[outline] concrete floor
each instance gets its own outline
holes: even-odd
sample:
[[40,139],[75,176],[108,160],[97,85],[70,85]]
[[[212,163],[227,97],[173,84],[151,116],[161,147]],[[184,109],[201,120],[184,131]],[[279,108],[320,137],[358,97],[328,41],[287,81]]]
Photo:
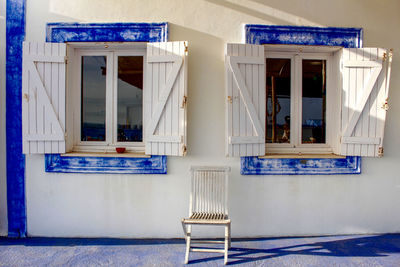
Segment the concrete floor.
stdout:
[[[18,239],[0,238],[0,266],[179,266],[183,265],[185,245],[183,239],[170,239],[166,240],[158,239],[151,240],[125,239],[107,239],[101,238],[97,239],[77,238],[34,238]],[[400,234],[387,234],[383,235],[362,235],[319,237],[294,237],[246,239],[233,239],[232,248],[229,253],[229,265],[252,266],[400,266]],[[189,266],[223,266],[222,254],[191,252]]]

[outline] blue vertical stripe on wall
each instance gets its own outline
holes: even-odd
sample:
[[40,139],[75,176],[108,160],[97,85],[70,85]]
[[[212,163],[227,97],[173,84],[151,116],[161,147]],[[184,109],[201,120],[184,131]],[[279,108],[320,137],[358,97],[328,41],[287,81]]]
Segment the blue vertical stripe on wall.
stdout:
[[[244,30],[246,43],[253,44],[280,44],[303,45],[314,45],[341,46],[351,48],[362,47],[363,30],[360,28],[309,27],[299,26],[258,25],[259,24],[246,24]],[[348,157],[344,159],[267,159],[262,159],[258,157],[241,157],[241,175],[307,175],[360,174],[361,172],[361,157]]]
[[25,0],[7,0],[6,7],[6,154],[7,168],[6,172],[7,178],[7,202],[8,224],[8,237],[25,237],[27,232],[26,217],[25,194],[25,157],[22,153],[22,89],[22,43],[25,37]]

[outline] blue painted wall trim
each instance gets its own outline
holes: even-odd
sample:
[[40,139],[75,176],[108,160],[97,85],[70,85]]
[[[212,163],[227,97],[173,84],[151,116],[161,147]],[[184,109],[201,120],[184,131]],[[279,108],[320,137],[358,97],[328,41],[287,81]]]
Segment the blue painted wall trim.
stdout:
[[[164,22],[160,23],[48,23],[46,29],[46,41],[49,42],[163,42],[168,40],[168,23]],[[56,154],[54,155],[46,155],[45,162],[45,168],[46,172],[83,173],[107,173],[152,174],[167,174],[167,156],[153,156],[150,158],[130,158],[88,157],[63,157]]]
[[312,175],[355,174],[361,174],[361,157],[348,157],[341,159],[270,159],[264,160],[257,157],[241,157],[241,175],[298,175],[303,174]]
[[[315,27],[263,25],[247,24],[244,29],[246,43],[253,44],[278,44],[311,45],[341,46],[351,48],[362,47],[363,30],[360,28],[339,28],[329,27],[325,28]],[[346,159],[263,159],[256,157],[241,157],[241,175],[318,175],[326,174],[330,175],[337,174],[361,174],[361,157],[346,157]]]
[[25,194],[25,157],[22,153],[22,82],[22,43],[25,37],[25,0],[7,0],[6,7],[6,148],[7,156],[6,154],[7,196],[8,230],[8,237],[25,237],[27,232],[26,217]]
[[48,23],[46,31],[46,42],[90,42],[94,41],[99,42],[164,42],[168,40],[168,23],[164,22],[160,23]]
[[46,172],[78,173],[109,173],[132,174],[166,174],[167,172],[166,156],[151,156],[151,158],[129,158],[107,157],[71,157],[61,156],[57,154],[48,154],[45,158],[45,168]]
[[261,25],[248,24],[245,27],[245,35],[246,43],[257,44],[287,44],[310,45],[342,46],[345,47],[362,47],[363,33],[362,28],[345,28],[325,27],[327,28],[317,27],[291,26]]

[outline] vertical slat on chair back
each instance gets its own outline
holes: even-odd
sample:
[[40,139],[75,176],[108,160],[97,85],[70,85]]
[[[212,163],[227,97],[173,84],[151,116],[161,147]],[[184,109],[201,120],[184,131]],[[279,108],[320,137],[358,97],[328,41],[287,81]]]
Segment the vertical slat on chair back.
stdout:
[[227,190],[228,174],[231,168],[227,167],[191,167],[191,191],[190,216],[194,213],[208,213],[228,215],[227,198]]

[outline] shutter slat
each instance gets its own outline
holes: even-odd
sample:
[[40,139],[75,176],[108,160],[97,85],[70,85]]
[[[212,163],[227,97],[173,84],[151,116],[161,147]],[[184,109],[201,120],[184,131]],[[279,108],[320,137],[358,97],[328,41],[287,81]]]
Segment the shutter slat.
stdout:
[[229,156],[256,156],[265,154],[265,106],[266,102],[265,95],[265,65],[264,50],[263,46],[244,44],[228,44],[226,50],[226,77],[227,81],[226,85],[227,103],[227,138],[226,136],[227,147],[226,151]]
[[[27,154],[44,153],[65,153],[65,68],[66,44],[57,44],[30,42],[25,42],[23,48],[23,140],[23,152]],[[51,62],[52,58],[56,62]]]
[[187,64],[185,58],[185,50],[186,46],[184,42],[167,42],[163,43],[149,43],[147,50],[147,77],[146,90],[144,90],[144,100],[145,106],[144,121],[149,123],[145,127],[146,154],[159,155],[171,155],[180,156],[184,155],[184,148],[186,145],[186,106],[182,106],[181,102],[186,94],[186,82]]

